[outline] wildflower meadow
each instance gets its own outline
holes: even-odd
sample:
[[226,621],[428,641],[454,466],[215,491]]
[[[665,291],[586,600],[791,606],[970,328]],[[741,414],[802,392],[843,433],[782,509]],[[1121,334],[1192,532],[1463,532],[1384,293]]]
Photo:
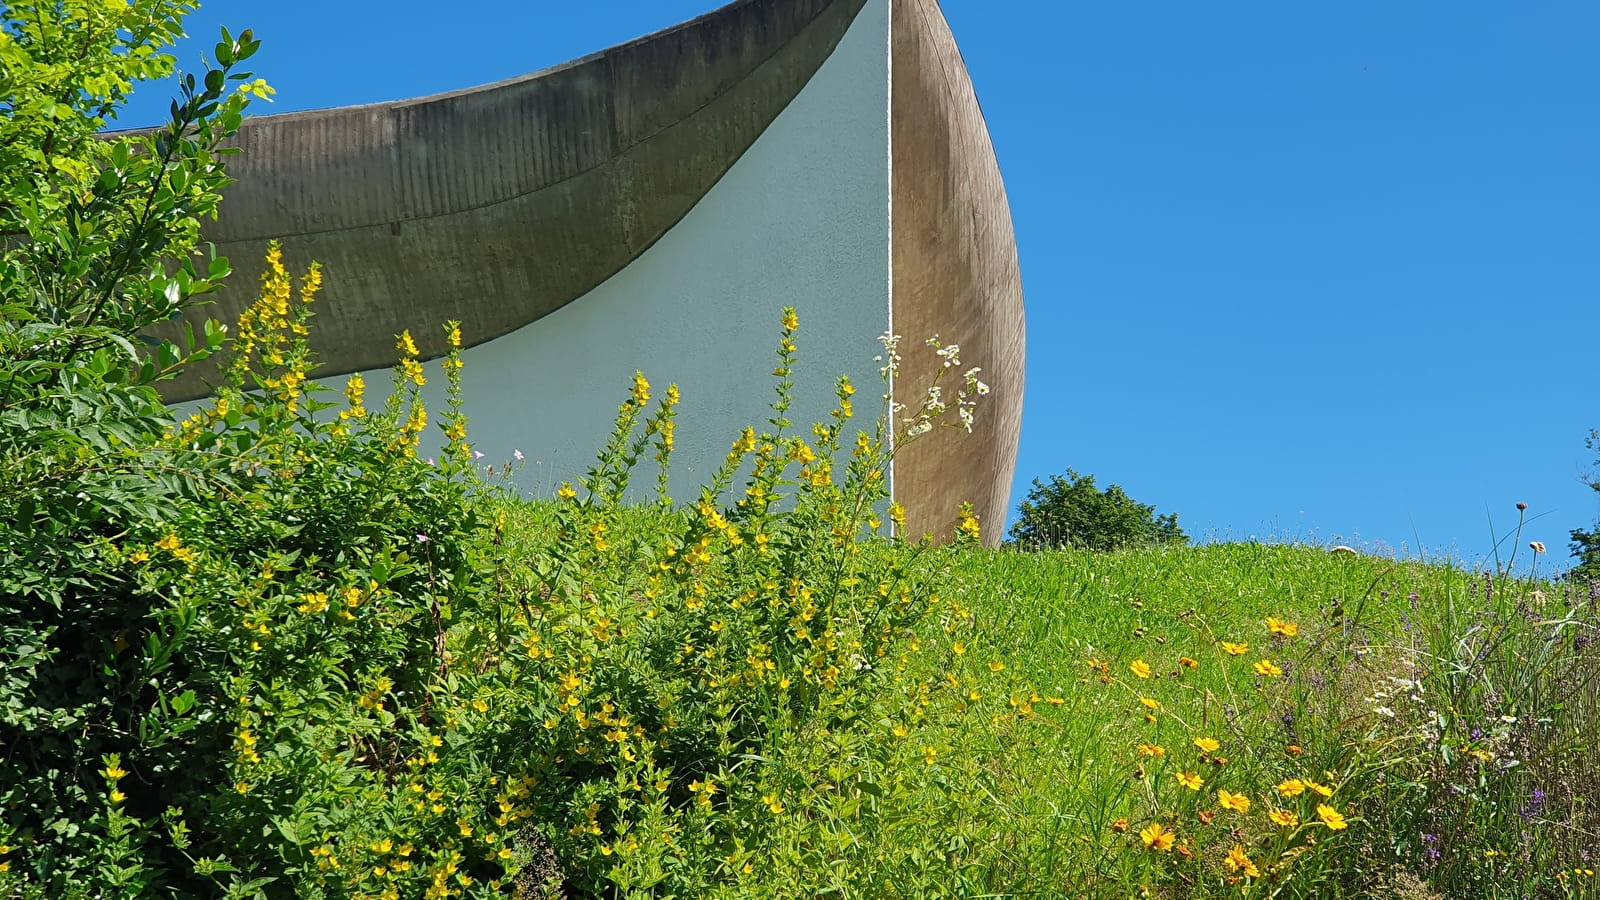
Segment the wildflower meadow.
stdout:
[[[1451,566],[1263,543],[1035,553],[983,550],[971,512],[952,509],[959,540],[944,548],[910,539],[885,483],[895,446],[981,413],[981,369],[961,369],[958,348],[929,341],[963,415],[935,401],[861,422],[844,379],[830,420],[799,428],[785,418],[804,330],[794,309],[777,317],[778,359],[770,426],[731,435],[726,463],[692,499],[666,494],[680,393],[639,374],[622,386],[613,436],[583,480],[526,500],[486,473],[462,410],[460,326],[447,325],[449,403],[430,413],[418,395],[426,377],[407,333],[386,401],[370,409],[362,376],[347,379],[342,404],[323,399],[307,337],[322,273],[313,266],[296,286],[274,250],[262,293],[221,349],[226,385],[187,419],[133,438],[125,464],[163,459],[207,484],[73,535],[49,582],[7,580],[12,619],[32,626],[8,632],[6,745],[12,764],[0,780],[0,884],[8,896],[427,897],[820,897],[1588,896],[1592,889],[1595,588]],[[425,461],[417,451],[430,426],[442,434],[444,452]],[[895,375],[901,344],[886,335],[885,380]],[[634,485],[633,468],[649,458],[656,484]],[[7,571],[46,563],[12,554]]]

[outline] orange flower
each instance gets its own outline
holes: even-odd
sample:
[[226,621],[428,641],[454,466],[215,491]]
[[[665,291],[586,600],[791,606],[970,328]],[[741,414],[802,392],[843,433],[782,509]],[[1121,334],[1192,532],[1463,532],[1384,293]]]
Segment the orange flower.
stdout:
[[1198,660],[1185,656],[1184,656],[1179,659],[1180,666],[1187,668],[1196,668],[1199,664]]
[[1112,830],[1117,833],[1126,833],[1129,829],[1129,820],[1125,817],[1121,817],[1114,821],[1111,826]]
[[1285,749],[1287,754],[1291,756],[1300,756],[1304,751],[1303,747],[1294,744],[1290,744]]

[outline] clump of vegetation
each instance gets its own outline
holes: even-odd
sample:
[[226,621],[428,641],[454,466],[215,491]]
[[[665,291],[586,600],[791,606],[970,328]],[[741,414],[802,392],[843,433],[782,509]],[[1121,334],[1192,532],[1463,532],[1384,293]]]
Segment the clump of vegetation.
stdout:
[[1028,550],[1066,548],[1106,551],[1151,545],[1186,544],[1189,539],[1179,526],[1176,514],[1157,515],[1154,506],[1134,501],[1120,486],[1112,485],[1102,490],[1096,488],[1094,476],[1081,474],[1069,469],[1065,476],[1052,476],[1048,484],[1035,480],[1026,499],[1019,505],[1018,518],[1009,531],[1009,539],[1015,546]]
[[[1568,574],[1568,578],[1581,584],[1600,582],[1600,524],[1592,529],[1574,529],[1570,532],[1572,557],[1578,561]],[[1590,434],[1586,446],[1600,456],[1600,431],[1595,431]],[[1588,478],[1586,484],[1600,493],[1600,471]]]

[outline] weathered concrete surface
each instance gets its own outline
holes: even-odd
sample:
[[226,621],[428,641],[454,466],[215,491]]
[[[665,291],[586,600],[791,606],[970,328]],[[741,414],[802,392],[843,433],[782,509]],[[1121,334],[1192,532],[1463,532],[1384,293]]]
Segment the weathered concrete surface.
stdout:
[[[194,315],[232,320],[252,298],[267,240],[278,238],[289,260],[320,260],[329,271],[312,336],[325,377],[392,364],[394,335],[409,328],[427,357],[442,353],[439,322],[460,318],[468,340],[514,369],[525,344],[505,336],[559,311],[550,321],[604,318],[604,303],[673,304],[666,313],[708,334],[725,336],[737,317],[651,283],[631,266],[703,201],[818,73],[867,6],[888,21],[880,65],[855,78],[890,77],[871,86],[887,120],[830,134],[851,147],[870,139],[889,168],[880,202],[891,220],[881,233],[882,272],[851,274],[853,288],[825,287],[849,268],[805,253],[816,242],[787,238],[744,247],[738,268],[712,250],[647,268],[654,272],[701,266],[786,272],[808,331],[848,343],[864,337],[840,329],[865,307],[908,342],[897,399],[915,406],[933,375],[933,357],[919,342],[933,334],[962,345],[964,366],[980,365],[993,392],[980,407],[973,435],[942,428],[900,449],[894,464],[894,494],[908,509],[910,533],[949,537],[959,503],[972,501],[992,546],[1002,535],[1020,430],[1024,359],[1023,299],[1010,214],[994,151],[964,63],[935,0],[740,0],[691,22],[547,71],[479,88],[406,101],[258,118],[245,124],[221,220],[207,231],[237,268],[230,287]],[[638,335],[624,327],[592,330],[618,342],[606,356],[639,356],[671,330]],[[166,387],[169,401],[198,397],[206,392],[203,368]],[[572,411],[542,418],[529,428],[586,434]],[[487,400],[496,420],[514,421],[517,396]],[[707,247],[704,221],[673,247]],[[575,360],[560,369],[582,378],[611,379]],[[794,218],[796,228],[829,228],[827,217]],[[796,262],[815,266],[815,278],[797,277]],[[776,181],[799,172],[757,167]],[[959,383],[959,370],[947,380],[947,398]],[[728,230],[744,219],[719,213]],[[762,190],[740,187],[758,205]],[[624,285],[639,296],[612,297]]]
[[[771,123],[831,53],[865,0],[742,0],[695,20],[556,68],[487,86],[419,99],[250,119],[237,139],[244,151],[229,168],[238,182],[226,192],[222,217],[205,232],[236,268],[228,286],[190,317],[232,321],[253,298],[268,239],[279,239],[289,260],[320,260],[330,272],[313,334],[323,377],[392,364],[394,335],[410,328],[425,356],[443,353],[439,323],[458,317],[469,341],[486,342],[526,325],[584,294],[638,256],[688,211]],[[169,402],[204,396],[211,368],[198,367],[163,388]]]
[[[991,140],[969,76],[951,32],[935,0],[894,0],[892,24],[892,203],[893,329],[910,344],[897,386],[900,401],[915,406],[934,375],[937,361],[919,342],[936,333],[944,342],[960,344],[963,369],[976,365],[993,391],[979,406],[972,435],[952,428],[936,429],[897,451],[894,478],[896,495],[908,510],[908,532],[949,538],[960,502],[973,502],[988,544],[996,547],[1002,538],[1020,435],[1025,358],[1025,329],[1021,280],[1010,211]],[[945,398],[952,401],[960,371],[946,380]]]

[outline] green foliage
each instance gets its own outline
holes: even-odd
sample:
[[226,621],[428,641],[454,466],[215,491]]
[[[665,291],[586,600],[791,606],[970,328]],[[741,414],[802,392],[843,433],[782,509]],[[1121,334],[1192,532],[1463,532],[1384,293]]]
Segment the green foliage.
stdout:
[[250,98],[270,90],[237,68],[257,47],[248,34],[224,37],[215,49],[216,66],[183,81],[168,124],[148,134],[98,137],[135,82],[169,75],[174,61],[166,52],[192,3],[147,1],[128,3],[12,3],[0,15],[0,614],[0,741],[8,755],[0,786],[9,846],[28,842],[29,883],[61,895],[137,895],[146,879],[145,835],[128,810],[119,761],[135,760],[159,783],[184,781],[188,745],[205,742],[199,695],[188,689],[189,663],[174,654],[196,625],[190,607],[152,598],[159,585],[132,576],[114,547],[130,534],[165,533],[182,517],[185,500],[230,485],[231,472],[195,458],[192,449],[160,444],[170,419],[150,384],[221,345],[220,329],[189,336],[186,346],[139,347],[137,332],[176,313],[227,273],[225,260],[194,267],[199,218],[213,214],[225,184],[222,142],[235,131]]
[[1066,547],[1102,551],[1149,545],[1186,544],[1189,539],[1179,526],[1176,514],[1156,516],[1154,506],[1136,502],[1115,484],[1103,490],[1096,489],[1093,475],[1082,475],[1070,469],[1065,476],[1052,476],[1048,484],[1035,480],[1027,498],[1020,505],[1018,519],[1010,530],[1009,541],[1025,549],[1049,549]]
[[[1574,529],[1570,533],[1571,542],[1570,547],[1572,556],[1578,561],[1568,574],[1568,578],[1580,584],[1600,582],[1600,524],[1594,530]],[[1590,450],[1600,454],[1600,431],[1593,431],[1585,444]],[[1600,472],[1588,479],[1588,485],[1596,491],[1600,493]]]

